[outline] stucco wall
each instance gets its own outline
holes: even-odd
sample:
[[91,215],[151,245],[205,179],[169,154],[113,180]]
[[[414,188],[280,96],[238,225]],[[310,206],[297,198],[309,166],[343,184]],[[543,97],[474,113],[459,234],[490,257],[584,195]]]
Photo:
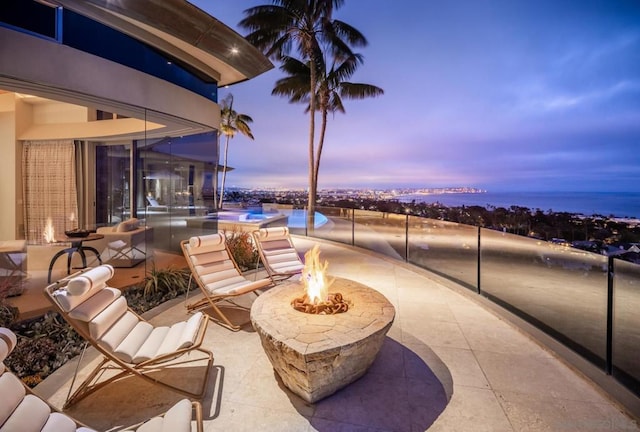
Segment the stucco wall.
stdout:
[[39,88],[49,88],[52,97],[57,94],[61,100],[77,97],[79,105],[113,107],[113,111],[123,113],[144,119],[145,109],[153,111],[146,116],[153,122],[154,112],[159,113],[161,119],[163,114],[183,119],[188,123],[195,123],[214,128],[219,124],[219,107],[213,102],[182,88],[138,71],[68,47],[60,44],[6,29],[0,27],[0,78],[19,80]]

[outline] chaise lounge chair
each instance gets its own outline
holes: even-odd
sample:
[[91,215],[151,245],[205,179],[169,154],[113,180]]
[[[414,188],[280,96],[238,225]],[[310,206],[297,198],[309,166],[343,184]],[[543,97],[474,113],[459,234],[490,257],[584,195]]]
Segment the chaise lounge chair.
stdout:
[[[69,406],[109,383],[131,375],[140,377],[150,382],[192,398],[201,399],[206,389],[207,378],[213,359],[212,353],[200,347],[205,334],[207,321],[202,313],[196,314],[185,321],[168,326],[153,326],[128,308],[126,300],[119,290],[107,286],[107,282],[113,275],[114,269],[109,265],[104,265],[74,274],[45,288],[45,293],[55,308],[68,323],[89,343],[103,355],[103,359],[94,370],[70,397],[66,400],[65,407]],[[172,369],[176,362],[171,361],[193,351],[198,351],[204,355],[181,361],[181,364],[208,360],[201,388],[198,392],[192,392],[164,381],[152,372]],[[120,371],[108,379],[100,380],[106,370]]]
[[270,278],[275,282],[284,280],[296,275],[300,275],[305,265],[300,258],[293,244],[287,227],[271,227],[257,230],[252,233],[253,238],[261,260]]
[[[8,329],[0,327],[0,393],[2,400],[0,407],[0,430],[5,431],[36,432],[96,432],[70,417],[59,412],[45,401],[37,396],[18,378],[5,367],[2,363],[15,346],[17,341],[15,334]],[[143,423],[129,427],[126,431],[147,432],[163,431],[182,432],[191,432],[192,413],[195,411],[197,432],[203,432],[202,409],[200,403],[183,399],[174,405],[163,415],[155,417]]]
[[192,237],[181,242],[181,247],[191,272],[189,288],[193,279],[200,288],[204,296],[201,300],[187,306],[188,311],[194,311],[211,307],[220,319],[217,320],[208,315],[216,323],[234,331],[238,331],[244,323],[240,325],[233,324],[217,305],[218,302],[225,301],[229,302],[237,308],[246,309],[232,301],[234,297],[251,292],[257,294],[256,290],[268,287],[273,285],[272,281],[267,278],[255,281],[251,281],[242,275],[226,244],[226,238],[223,232],[209,235]]
[[158,211],[163,210],[161,211],[168,212],[170,208],[166,205],[159,204],[157,200],[153,197],[147,196],[146,199],[148,203],[148,205],[146,208],[147,211]]

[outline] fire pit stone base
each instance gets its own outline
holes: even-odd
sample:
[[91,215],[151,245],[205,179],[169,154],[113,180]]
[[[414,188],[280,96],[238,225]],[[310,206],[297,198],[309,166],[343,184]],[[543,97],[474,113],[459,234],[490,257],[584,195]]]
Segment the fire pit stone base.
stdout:
[[334,315],[314,315],[296,311],[291,305],[291,301],[300,295],[302,284],[292,282],[270,289],[255,300],[251,310],[251,321],[260,338],[267,356],[286,387],[306,401],[312,403],[330,395],[364,375],[375,359],[395,316],[395,309],[383,295],[372,289],[356,282],[337,278],[331,288],[341,292],[352,305],[347,312]]

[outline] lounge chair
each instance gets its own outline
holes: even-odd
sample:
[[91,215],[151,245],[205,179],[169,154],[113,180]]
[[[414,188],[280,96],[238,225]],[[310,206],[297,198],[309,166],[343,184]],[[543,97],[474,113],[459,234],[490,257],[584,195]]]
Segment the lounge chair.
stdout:
[[[207,322],[203,314],[195,314],[186,321],[167,326],[155,327],[129,309],[125,298],[121,295],[121,291],[107,286],[107,282],[113,275],[113,266],[103,265],[98,267],[74,274],[45,288],[45,293],[55,308],[68,323],[89,343],[103,355],[103,359],[65,403],[66,407],[78,401],[107,384],[124,377],[133,375],[192,398],[200,399],[205,392],[208,374],[213,360],[213,353],[200,347],[205,334]],[[193,392],[164,381],[151,373],[160,370],[168,370],[174,364],[173,360],[193,351],[198,351],[203,354],[187,360],[181,360],[182,364],[207,360],[207,365],[199,392]],[[107,379],[100,380],[105,370],[116,370],[120,372]]]
[[253,231],[252,235],[261,260],[269,276],[274,282],[281,281],[302,273],[304,265],[293,244],[287,227],[270,227]]
[[250,292],[257,294],[256,290],[269,287],[273,285],[272,281],[268,278],[252,281],[243,276],[238,266],[232,256],[226,244],[226,238],[223,232],[209,235],[192,237],[181,242],[181,247],[191,272],[189,289],[192,281],[196,282],[204,295],[202,299],[186,306],[189,311],[211,308],[220,317],[219,321],[208,315],[213,321],[233,331],[238,331],[244,323],[239,325],[233,324],[217,305],[218,302],[225,301],[229,302],[237,308],[247,309],[233,302],[233,298]]
[[[36,395],[18,378],[6,368],[2,362],[13,349],[17,341],[15,334],[8,329],[0,327],[0,393],[2,400],[0,407],[0,430],[27,432],[96,432],[72,418],[60,412]],[[197,431],[203,432],[202,408],[200,403],[183,399],[174,405],[164,414],[137,425],[128,428],[127,431],[147,432],[156,431],[191,432],[192,413],[195,411]]]
[[169,208],[167,205],[163,205],[158,203],[158,202],[155,198],[148,196],[146,198],[148,205],[146,208],[147,211],[154,210],[161,210],[165,212],[168,212]]

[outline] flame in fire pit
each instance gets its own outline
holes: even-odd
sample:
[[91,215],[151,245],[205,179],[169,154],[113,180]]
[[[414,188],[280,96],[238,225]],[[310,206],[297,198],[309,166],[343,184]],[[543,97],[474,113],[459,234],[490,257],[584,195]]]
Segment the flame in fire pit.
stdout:
[[48,217],[44,231],[44,238],[47,243],[51,243],[55,241],[55,233],[51,217]]
[[316,314],[333,314],[347,311],[349,306],[340,293],[330,294],[328,289],[334,280],[327,281],[326,270],[328,266],[328,262],[321,263],[320,258],[319,246],[317,244],[305,254],[305,265],[302,274],[302,279],[305,289],[304,296],[293,300],[292,305],[296,310],[307,313]]
[[330,283],[327,282],[326,274],[326,270],[328,266],[328,262],[321,263],[320,260],[319,246],[315,245],[314,247],[305,253],[305,265],[302,274],[302,278],[305,288],[305,293],[310,304],[317,304],[328,300],[328,290]]

